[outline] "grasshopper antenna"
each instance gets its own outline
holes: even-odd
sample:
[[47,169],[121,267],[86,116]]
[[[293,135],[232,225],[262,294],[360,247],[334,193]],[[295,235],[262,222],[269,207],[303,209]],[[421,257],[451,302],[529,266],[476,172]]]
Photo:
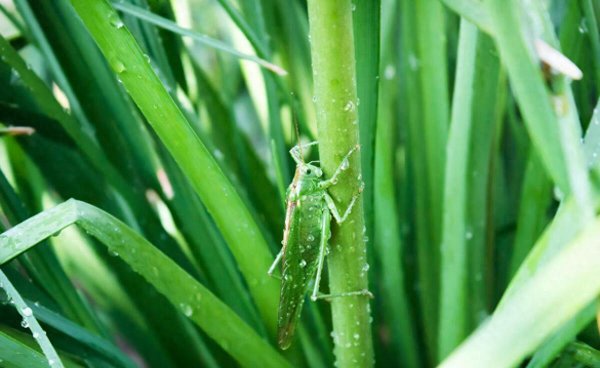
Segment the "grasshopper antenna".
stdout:
[[293,118],[294,127],[297,140],[297,144],[299,151],[301,161],[304,163],[304,159],[302,150],[302,146],[300,140],[300,135],[299,130],[297,117],[295,115]]

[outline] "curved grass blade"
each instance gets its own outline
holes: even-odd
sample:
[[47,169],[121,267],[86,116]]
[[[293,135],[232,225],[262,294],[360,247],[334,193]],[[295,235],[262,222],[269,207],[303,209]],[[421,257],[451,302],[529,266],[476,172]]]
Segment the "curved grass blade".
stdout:
[[196,192],[200,197],[229,245],[252,294],[268,330],[274,334],[276,329],[277,281],[270,278],[266,273],[273,259],[261,230],[232,184],[227,178],[207,148],[198,137],[181,111],[174,102],[146,59],[139,46],[126,28],[120,24],[118,15],[106,0],[70,0],[74,7],[122,83],[189,180]]
[[[26,268],[29,274],[39,282],[54,298],[68,316],[92,331],[100,333],[100,328],[98,322],[94,317],[88,307],[76,292],[59,262],[52,248],[48,247],[44,247],[38,251],[29,253],[27,257],[23,257],[21,261]],[[10,223],[15,224],[25,220],[28,216],[28,212],[25,205],[17,195],[1,170],[0,171],[0,207]]]
[[288,362],[233,312],[209,291],[141,236],[129,227],[109,214],[89,204],[71,199],[51,209],[44,211],[0,235],[0,264],[4,263],[29,249],[42,240],[73,224],[77,224],[87,233],[106,245],[111,253],[117,255],[150,283],[186,316],[201,328],[244,367],[288,367]]
[[213,48],[230,54],[242,59],[252,61],[278,75],[283,76],[287,75],[287,71],[280,67],[268,61],[252,55],[243,53],[220,41],[185,28],[181,27],[174,22],[131,4],[122,2],[116,2],[111,4],[117,9],[125,13],[144,20],[162,28],[192,39],[200,43]]
[[600,292],[600,278],[597,271],[600,267],[600,248],[597,241],[600,236],[600,218],[596,218],[585,229],[582,234],[569,244],[539,271],[522,285],[498,311],[447,359],[440,366],[441,368],[458,367],[464,368],[475,367],[510,367],[516,365],[532,352],[549,336],[592,302]]
[[0,269],[0,288],[4,289],[20,315],[23,317],[23,326],[30,329],[34,338],[38,343],[44,354],[47,360],[47,364],[52,368],[63,368],[64,366],[52,344],[48,339],[45,332],[40,325],[33,313],[33,310],[29,307],[4,273]]

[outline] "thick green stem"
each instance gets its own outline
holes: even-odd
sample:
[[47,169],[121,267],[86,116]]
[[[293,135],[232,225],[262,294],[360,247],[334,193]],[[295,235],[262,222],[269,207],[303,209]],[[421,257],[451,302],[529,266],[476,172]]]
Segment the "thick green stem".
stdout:
[[[352,16],[352,4],[350,0],[308,0],[315,99],[317,117],[321,165],[326,175],[331,176],[343,158],[359,141],[357,117],[357,94],[356,90]],[[364,235],[364,214],[362,208],[362,200],[359,200],[354,210],[342,225],[333,224],[328,261],[331,293],[342,293],[367,289],[367,275],[366,248]],[[334,351],[339,367],[368,367],[373,365],[373,353],[371,333],[369,299],[364,296],[351,296],[332,299]],[[361,182],[361,163],[359,152],[350,157],[348,169],[340,176],[338,184],[330,188],[330,193],[340,208],[346,208],[354,193],[358,192]]]

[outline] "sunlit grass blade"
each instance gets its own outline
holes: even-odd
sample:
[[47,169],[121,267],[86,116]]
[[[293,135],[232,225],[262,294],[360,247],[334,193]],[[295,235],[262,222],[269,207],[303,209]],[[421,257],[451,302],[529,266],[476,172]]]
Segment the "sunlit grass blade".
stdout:
[[180,27],[176,23],[131,4],[123,2],[116,2],[112,4],[116,9],[144,20],[160,27],[184,36],[189,37],[198,42],[213,48],[230,54],[242,59],[252,61],[269,70],[279,75],[286,75],[287,73],[284,69],[270,62],[252,55],[243,53],[220,41],[194,31]]
[[[502,307],[479,329],[464,343],[442,363],[440,367],[504,367],[516,365],[541,344],[551,334],[594,300],[600,292],[600,280],[597,276],[597,271],[600,267],[600,249],[597,245],[597,240],[600,235],[600,220],[596,219],[586,227],[583,233],[567,246],[532,277],[524,283]],[[520,344],[513,344],[518,340]]]
[[37,215],[9,230],[0,236],[0,263],[4,263],[32,247],[42,240],[73,224],[77,224],[89,234],[99,240],[150,283],[186,316],[199,326],[225,350],[245,366],[284,367],[288,365],[282,357],[216,297],[137,233],[117,219],[96,207],[74,200],[70,200],[64,203]]

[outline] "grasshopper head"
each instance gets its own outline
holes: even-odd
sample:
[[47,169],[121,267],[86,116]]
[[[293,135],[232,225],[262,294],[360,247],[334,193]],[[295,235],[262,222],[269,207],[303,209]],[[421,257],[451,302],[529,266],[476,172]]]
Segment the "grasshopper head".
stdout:
[[298,166],[296,174],[295,179],[290,188],[290,193],[293,198],[299,198],[305,195],[308,195],[320,190],[319,183],[323,174],[322,170],[317,166],[313,165],[309,163],[310,164],[302,164]]
[[310,164],[312,163],[308,163],[303,165],[302,165],[298,168],[301,170],[301,174],[306,177],[309,178],[316,178],[316,179],[320,178],[323,174],[322,170],[317,166]]

